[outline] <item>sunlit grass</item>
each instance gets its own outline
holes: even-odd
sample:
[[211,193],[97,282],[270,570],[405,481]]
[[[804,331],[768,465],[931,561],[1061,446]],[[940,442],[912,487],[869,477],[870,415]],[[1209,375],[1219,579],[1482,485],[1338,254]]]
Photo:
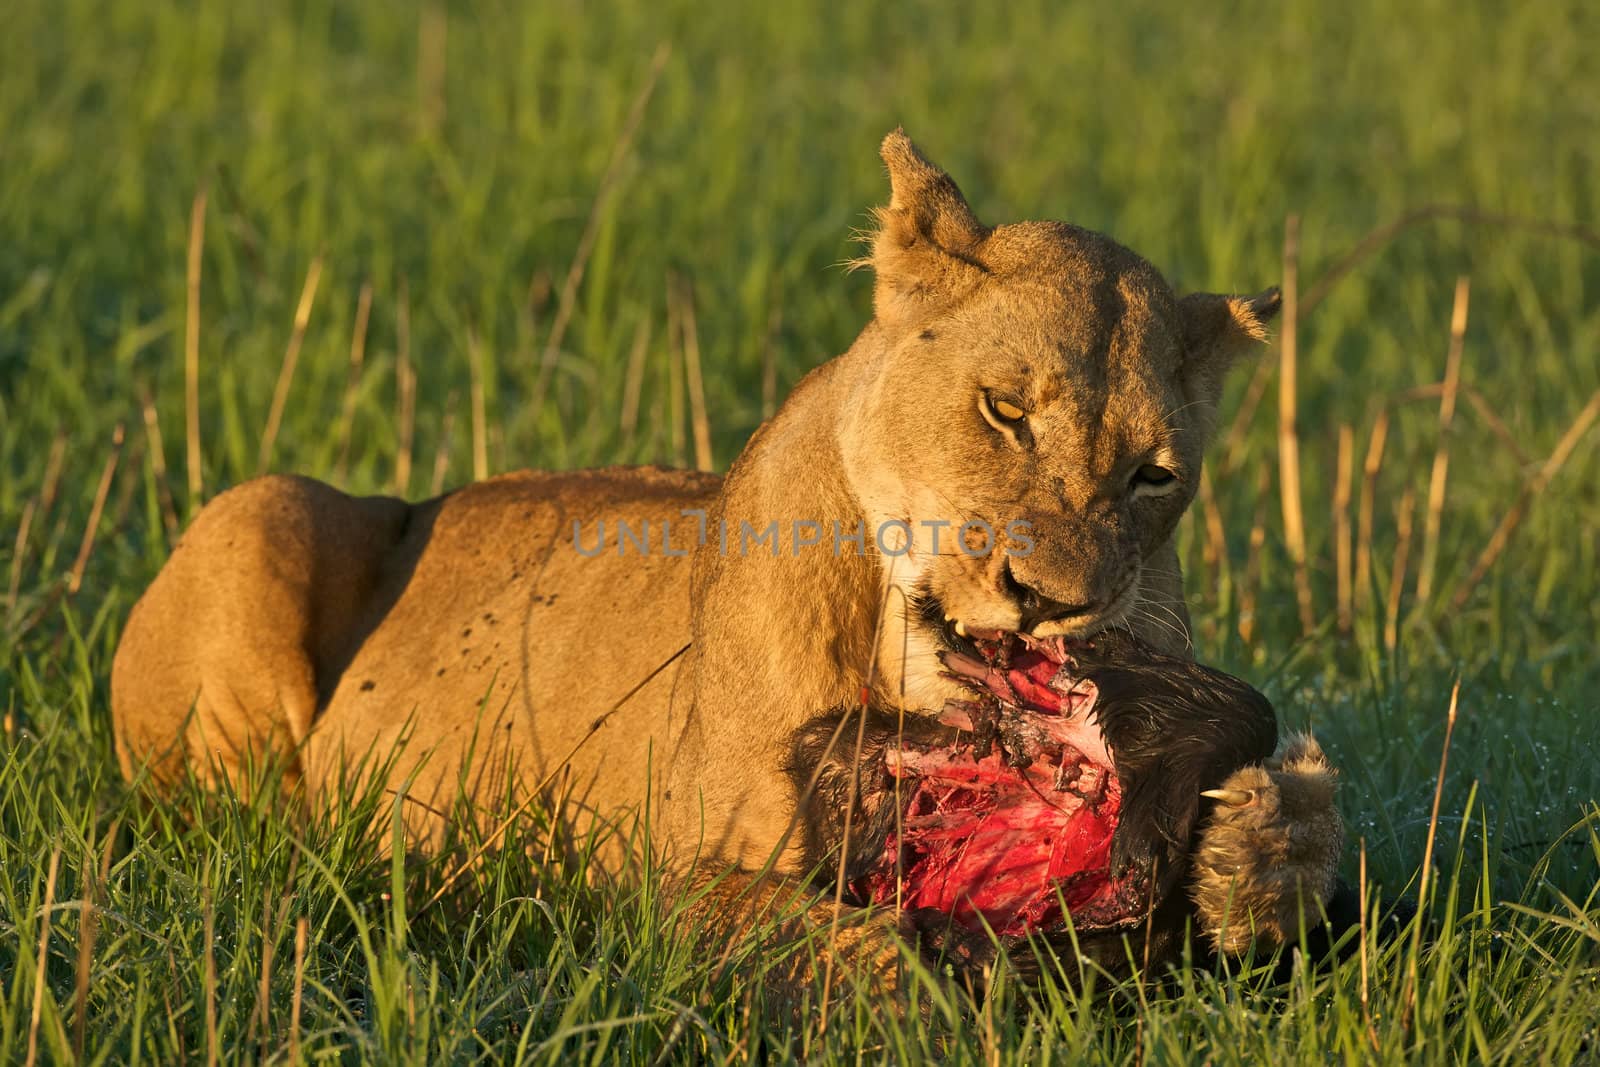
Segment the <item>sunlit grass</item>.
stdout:
[[[239,5],[65,3],[11,6],[0,81],[0,526],[0,1059],[90,1062],[142,1061],[287,1059],[292,1036],[297,922],[306,920],[297,1041],[302,1055],[376,1061],[699,1062],[748,1058],[992,1061],[1568,1060],[1591,1054],[1600,1006],[1600,770],[1589,752],[1600,692],[1600,430],[1578,438],[1480,583],[1466,584],[1494,531],[1600,387],[1596,20],[1585,4],[1248,5],[1222,16],[1202,4],[767,7],[717,13],[683,4]],[[1359,841],[1385,897],[1417,893],[1452,683],[1462,691],[1437,826],[1429,946],[1369,944],[1368,957],[1278,983],[1248,964],[1079,996],[1058,981],[1032,990],[1002,976],[985,997],[932,980],[926,1017],[903,1018],[866,996],[785,1004],[762,981],[766,950],[738,942],[725,962],[698,958],[659,884],[601,885],[533,819],[433,907],[443,864],[385,852],[393,797],[354,797],[349,818],[300,820],[273,787],[248,803],[191,793],[155,806],[122,783],[110,745],[106,679],[125,614],[190,513],[184,369],[191,206],[205,191],[197,356],[204,495],[253,475],[310,270],[321,264],[270,462],[363,492],[426,493],[488,470],[696,458],[676,320],[694,314],[713,457],[725,466],[776,395],[849,342],[870,313],[869,280],[840,270],[868,207],[886,196],[876,141],[899,123],[954,174],[986,221],[1055,216],[1114,233],[1186,287],[1253,291],[1279,280],[1286,216],[1300,216],[1300,290],[1308,294],[1365,234],[1428,204],[1581,228],[1559,232],[1444,216],[1403,229],[1340,279],[1298,322],[1298,426],[1314,632],[1302,634],[1279,514],[1276,377],[1232,434],[1253,368],[1240,372],[1211,462],[1221,554],[1198,510],[1180,533],[1201,655],[1261,685],[1290,725],[1312,724],[1341,768],[1353,880]],[[1369,582],[1356,588],[1349,633],[1335,624],[1337,439],[1351,426],[1351,529],[1379,412],[1389,428],[1372,487]],[[1443,378],[1457,277],[1471,292],[1432,592],[1415,596],[1440,401],[1410,392]],[[1391,649],[1385,639],[1405,490],[1416,508]],[[634,137],[621,134],[661,45],[670,49]],[[415,375],[408,475],[402,485],[401,368]],[[557,345],[550,341],[586,230],[593,235]],[[125,434],[91,539],[84,537],[120,424]],[[362,286],[372,289],[358,375],[350,358]]]

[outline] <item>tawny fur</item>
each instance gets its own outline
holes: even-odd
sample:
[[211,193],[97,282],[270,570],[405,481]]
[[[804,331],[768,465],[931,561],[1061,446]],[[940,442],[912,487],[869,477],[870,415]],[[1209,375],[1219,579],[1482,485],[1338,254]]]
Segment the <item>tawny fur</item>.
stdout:
[[1337,774],[1312,736],[1302,734],[1289,737],[1276,757],[1263,765],[1244,767],[1227,778],[1219,792],[1238,794],[1216,803],[1205,825],[1194,857],[1192,898],[1214,948],[1227,953],[1243,952],[1253,941],[1268,948],[1298,942],[1303,922],[1307,929],[1320,923],[1319,910],[1334,893],[1344,838],[1344,824],[1335,804]]
[[[1175,296],[1152,265],[1103,236],[1056,222],[981,225],[952,181],[897,131],[882,143],[892,194],[871,249],[877,314],[846,353],[811,372],[752,438],[725,478],[645,469],[509,474],[421,504],[348,496],[308,479],[272,476],[219,495],[195,522],[130,617],[114,664],[111,702],[124,773],[149,763],[159,783],[189,768],[208,780],[235,779],[251,754],[283,756],[315,799],[406,745],[381,771],[383,784],[417,801],[405,808],[419,845],[440,840],[439,810],[464,793],[488,819],[557,773],[575,820],[625,818],[649,800],[655,841],[670,865],[706,864],[796,872],[795,797],[783,770],[793,732],[817,712],[852,701],[867,682],[880,706],[936,710],[954,690],[940,675],[930,631],[900,593],[929,589],[967,625],[1015,629],[1021,617],[1013,580],[1054,601],[1093,609],[1041,631],[1080,632],[1126,622],[1155,646],[1184,653],[1188,628],[1172,531],[1194,494],[1226,367],[1260,339],[1278,297]],[[739,549],[741,522],[760,532],[776,520],[785,538],[797,520],[866,525],[868,551]],[[954,550],[952,530],[968,519],[1030,522],[1036,549],[1005,575],[1003,551],[973,558]],[[891,558],[872,549],[872,531],[886,519],[950,521],[939,552],[918,524],[909,555]],[[1027,409],[1027,441],[1001,437],[978,413],[984,391]],[[1158,462],[1179,476],[1161,496],[1126,492],[1134,470]],[[616,521],[651,525],[651,555],[616,553]],[[607,522],[607,551],[589,559],[574,548],[574,524],[591,543],[597,519]],[[616,709],[624,695],[691,641],[692,648]],[[697,548],[695,510],[710,511],[712,537]],[[733,548],[719,551],[716,521],[728,523]]]

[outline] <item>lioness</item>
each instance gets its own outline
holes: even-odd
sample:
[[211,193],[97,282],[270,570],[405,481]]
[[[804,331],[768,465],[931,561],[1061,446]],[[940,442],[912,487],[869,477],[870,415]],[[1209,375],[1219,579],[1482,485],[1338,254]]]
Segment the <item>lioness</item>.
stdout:
[[190,770],[211,782],[234,777],[251,754],[281,753],[313,797],[332,796],[340,776],[382,766],[387,787],[406,792],[409,827],[426,844],[443,832],[438,815],[462,789],[495,810],[562,777],[570,811],[608,819],[650,803],[655,844],[671,864],[802,875],[804,847],[792,827],[798,799],[788,768],[798,730],[827,710],[857,705],[924,713],[962,695],[939,656],[982,635],[1080,638],[1124,626],[1155,648],[1186,656],[1189,636],[1173,529],[1195,493],[1226,369],[1263,336],[1279,296],[1175,295],[1151,264],[1106,237],[1058,222],[982,225],[954,183],[897,130],[881,144],[892,193],[871,239],[875,315],[848,352],[810,372],[722,477],[646,468],[504,475],[416,505],[388,497],[354,498],[304,477],[263,477],[218,496],[196,520],[131,615],[112,668],[117,754],[128,776],[147,763],[158,782]]

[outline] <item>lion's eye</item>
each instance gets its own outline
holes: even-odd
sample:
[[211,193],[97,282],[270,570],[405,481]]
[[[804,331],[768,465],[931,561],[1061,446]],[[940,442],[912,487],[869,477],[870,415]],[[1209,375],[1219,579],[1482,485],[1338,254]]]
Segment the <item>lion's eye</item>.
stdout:
[[1136,469],[1132,482],[1132,486],[1135,490],[1142,488],[1159,491],[1174,485],[1177,478],[1176,474],[1171,470],[1156,464],[1145,464]]
[[993,399],[991,405],[995,414],[1005,421],[1014,422],[1022,420],[1026,415],[1023,409],[1012,402],[1002,399]]
[[1013,439],[1026,430],[1027,420],[1027,412],[1016,402],[983,392],[979,396],[979,409],[983,417],[992,427]]

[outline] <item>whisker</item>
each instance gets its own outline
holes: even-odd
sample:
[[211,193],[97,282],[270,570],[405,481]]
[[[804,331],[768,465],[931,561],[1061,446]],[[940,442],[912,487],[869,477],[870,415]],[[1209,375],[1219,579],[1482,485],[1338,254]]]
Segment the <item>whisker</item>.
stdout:
[[1138,618],[1174,633],[1182,633],[1181,628],[1174,622],[1163,619],[1149,611],[1141,604],[1135,608],[1134,612]]
[[1186,648],[1193,648],[1192,636],[1179,615],[1165,605],[1154,602],[1146,602],[1149,606],[1158,608],[1171,617],[1171,622],[1161,619],[1142,607],[1140,609],[1142,617],[1153,624],[1158,625],[1170,631],[1182,639]]
[[1208,402],[1202,399],[1199,399],[1183,404],[1169,412],[1162,421],[1170,420],[1174,416],[1192,407],[1207,403]]

